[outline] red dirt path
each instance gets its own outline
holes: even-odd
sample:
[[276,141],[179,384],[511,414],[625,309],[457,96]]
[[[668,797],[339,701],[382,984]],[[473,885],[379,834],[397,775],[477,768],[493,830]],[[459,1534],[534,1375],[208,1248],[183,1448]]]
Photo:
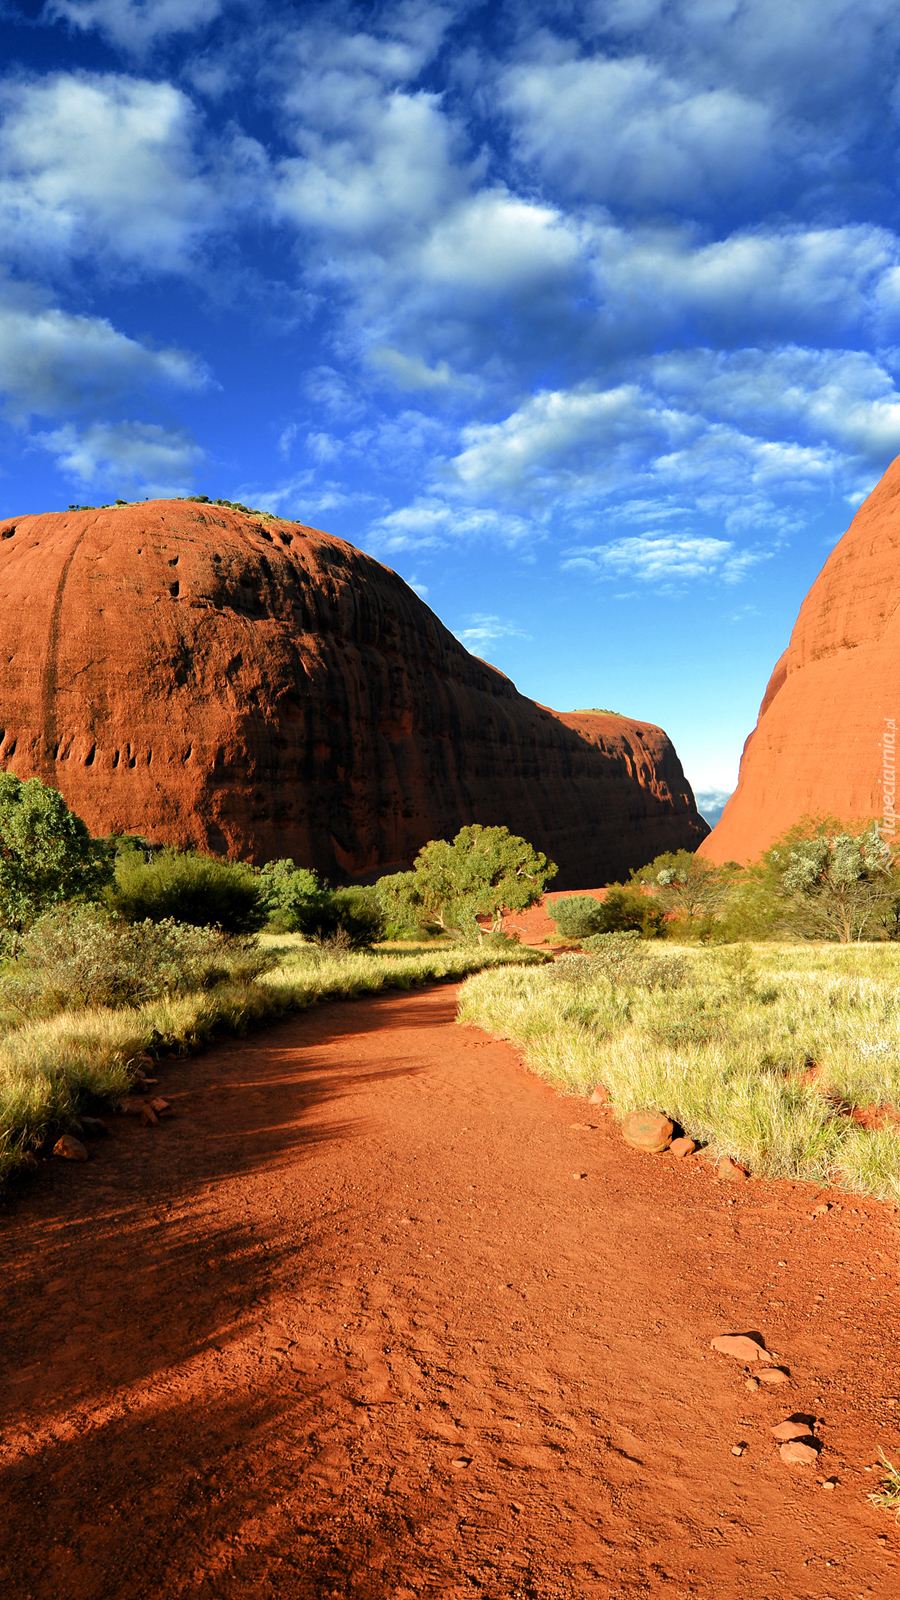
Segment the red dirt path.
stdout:
[[[899,1459],[897,1214],[835,1194],[831,1212],[810,1216],[821,1196],[805,1185],[718,1182],[702,1161],[634,1154],[586,1102],[559,1096],[523,1070],[511,1046],[454,1024],[454,987],[328,1005],[160,1072],[177,1118],[154,1129],[121,1119],[86,1167],[54,1161],[6,1202],[0,1234],[4,1349],[0,1590],[9,1600],[258,1600],[374,1600],[662,1596],[738,1600],[887,1600],[899,1593],[900,1528],[865,1500],[879,1444]],[[791,1388],[746,1390],[744,1369],[708,1348],[716,1333],[758,1329],[792,1372]],[[769,1428],[795,1410],[815,1417],[823,1449],[818,1468],[789,1468],[778,1458]]]

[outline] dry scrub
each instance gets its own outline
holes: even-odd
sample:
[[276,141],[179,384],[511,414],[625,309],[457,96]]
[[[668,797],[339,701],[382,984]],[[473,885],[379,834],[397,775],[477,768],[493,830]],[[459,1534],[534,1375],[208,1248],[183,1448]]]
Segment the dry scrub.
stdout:
[[468,979],[462,990],[459,1016],[518,1044],[533,1070],[572,1093],[587,1094],[603,1083],[619,1116],[645,1105],[663,1111],[712,1151],[743,1162],[756,1174],[830,1183],[900,1204],[900,1127],[891,1121],[870,1131],[852,1119],[853,1107],[900,1107],[900,950],[893,946],[777,947],[768,944],[722,951],[625,948],[619,958],[568,957],[550,969],[486,972]]

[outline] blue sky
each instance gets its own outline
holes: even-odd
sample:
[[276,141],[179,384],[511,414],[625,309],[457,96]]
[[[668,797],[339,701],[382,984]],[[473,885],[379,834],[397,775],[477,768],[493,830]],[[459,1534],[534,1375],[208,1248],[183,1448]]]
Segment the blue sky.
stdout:
[[733,788],[741,746],[807,589],[859,503],[900,448],[900,226],[897,214],[900,16],[896,0],[574,0],[570,3],[281,3],[277,0],[0,0],[0,516],[112,499],[203,492],[266,507],[342,535],[399,570],[468,646],[506,671],[525,693],[560,709],[608,706],[666,726],[700,794]]

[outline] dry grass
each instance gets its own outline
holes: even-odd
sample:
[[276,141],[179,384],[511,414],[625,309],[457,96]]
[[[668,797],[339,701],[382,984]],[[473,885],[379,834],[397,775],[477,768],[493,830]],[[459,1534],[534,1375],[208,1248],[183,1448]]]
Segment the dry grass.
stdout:
[[609,1090],[619,1116],[643,1105],[663,1110],[713,1151],[744,1161],[756,1174],[830,1182],[900,1204],[900,1133],[887,1128],[868,1133],[844,1115],[847,1105],[900,1105],[900,949],[890,946],[850,948],[766,945],[720,951],[655,949],[653,960],[679,961],[685,972],[678,988],[647,987],[638,981],[615,984],[585,967],[580,980],[565,982],[554,969],[480,974],[465,982],[459,1016],[516,1041],[535,1071],[573,1093],[588,1094],[600,1082]]
[[328,997],[344,997],[461,976],[484,967],[536,959],[528,952],[433,945],[340,956],[323,954],[294,935],[261,936],[261,942],[276,954],[280,965],[254,982],[223,982],[208,991],[151,1001],[139,1007],[107,1008],[64,1012],[17,1026],[0,1040],[0,1179],[20,1164],[27,1149],[40,1145],[50,1132],[71,1125],[84,1106],[123,1094],[132,1078],[131,1062],[143,1053],[188,1052],[220,1033],[239,1033]]

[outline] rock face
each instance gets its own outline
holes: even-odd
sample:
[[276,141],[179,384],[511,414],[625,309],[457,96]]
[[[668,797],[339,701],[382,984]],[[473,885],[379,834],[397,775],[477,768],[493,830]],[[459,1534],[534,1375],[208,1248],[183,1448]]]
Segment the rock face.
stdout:
[[555,713],[523,697],[502,673],[470,655],[397,575],[344,541],[310,528],[209,505],[161,501],[102,510],[20,517],[0,524],[0,767],[53,784],[96,834],[131,830],[159,840],[254,860],[290,856],[340,881],[406,866],[429,838],[453,836],[464,823],[505,824],[551,855],[561,868],[554,889],[606,881],[670,848],[694,847],[707,833],[669,738],[657,727],[609,715]]
[[880,821],[885,838],[896,833],[894,779],[896,725],[900,715],[900,458],[896,459],[859,510],[846,534],[835,548],[804,601],[788,647],[774,669],[759,714],[758,725],[745,744],[737,789],[699,853],[714,862],[754,860],[805,813],[834,816],[847,823]]

